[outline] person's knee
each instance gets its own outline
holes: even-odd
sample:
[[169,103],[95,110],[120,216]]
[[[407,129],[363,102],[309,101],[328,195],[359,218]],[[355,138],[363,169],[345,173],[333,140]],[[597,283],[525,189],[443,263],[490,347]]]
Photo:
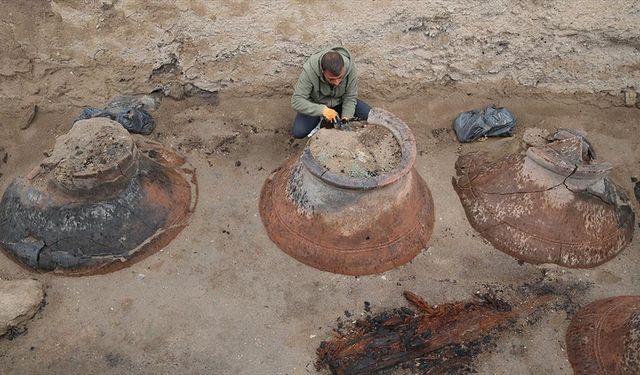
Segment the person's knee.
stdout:
[[365,121],[369,119],[368,118],[371,108],[367,108],[361,112],[360,116],[356,116],[358,117]]
[[297,114],[293,124],[291,133],[293,137],[298,138],[303,138],[307,136],[313,129],[317,125],[319,118],[316,118],[309,116],[301,114]]
[[294,138],[303,138],[307,136],[312,129],[312,127],[300,118],[296,119],[293,124],[291,133]]
[[295,124],[294,125],[291,132],[293,137],[298,139],[303,138],[307,136],[309,132],[304,129],[301,128],[303,127],[296,127]]
[[368,104],[358,99],[356,106],[355,115],[356,117],[361,119],[363,120],[367,120],[370,112],[371,108]]

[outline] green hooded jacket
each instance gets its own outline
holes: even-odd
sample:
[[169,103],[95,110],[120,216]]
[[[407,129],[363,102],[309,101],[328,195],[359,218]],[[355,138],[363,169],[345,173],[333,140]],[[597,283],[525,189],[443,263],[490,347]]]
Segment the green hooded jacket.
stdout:
[[[291,102],[292,108],[297,112],[312,116],[321,116],[324,106],[332,108],[342,104],[342,110],[341,117],[346,118],[350,118],[354,116],[357,99],[358,83],[358,78],[355,65],[351,60],[350,52],[345,48],[340,46],[335,46],[317,52],[310,56],[303,66],[303,71],[295,87]],[[346,70],[344,78],[338,86],[332,87],[325,79],[322,72],[321,63],[322,56],[330,51],[336,51],[341,55],[344,61],[344,66]]]

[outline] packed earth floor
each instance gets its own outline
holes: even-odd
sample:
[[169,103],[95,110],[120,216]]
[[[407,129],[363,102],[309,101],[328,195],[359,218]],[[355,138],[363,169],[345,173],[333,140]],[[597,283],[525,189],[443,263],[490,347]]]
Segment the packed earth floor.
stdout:
[[[0,279],[36,278],[46,285],[46,303],[22,335],[0,339],[0,374],[153,374],[176,373],[213,374],[315,374],[316,350],[322,341],[329,338],[338,321],[350,322],[365,315],[408,305],[402,291],[412,291],[433,305],[469,299],[477,290],[514,288],[525,283],[575,284],[583,286],[569,298],[573,306],[547,309],[539,319],[525,320],[495,339],[495,346],[476,357],[474,366],[479,374],[572,374],[566,355],[564,334],[575,309],[602,297],[640,294],[640,231],[636,225],[633,242],[611,261],[589,270],[523,263],[499,251],[481,238],[471,227],[451,183],[457,156],[470,151],[487,150],[496,155],[516,151],[526,128],[580,128],[586,130],[601,160],[613,163],[612,179],[626,190],[637,214],[639,206],[633,194],[632,177],[640,178],[640,110],[616,105],[606,97],[513,92],[497,87],[467,90],[444,87],[392,102],[363,97],[370,105],[387,109],[407,123],[416,136],[418,151],[415,167],[428,184],[435,200],[435,228],[429,246],[409,263],[382,274],[354,277],[321,272],[289,257],[270,242],[258,214],[258,200],[264,180],[288,157],[301,150],[307,140],[293,140],[289,134],[293,113],[289,106],[289,97],[247,98],[230,97],[165,99],[154,114],[157,126],[151,137],[179,150],[197,170],[199,201],[190,224],[163,250],[123,270],[103,275],[76,277],[32,273],[0,255]],[[9,153],[6,164],[0,164],[0,187],[3,191],[14,177],[25,176],[53,146],[56,137],[67,132],[82,108],[70,106],[63,111],[40,110],[31,126],[23,130],[3,125],[0,145]],[[450,126],[457,113],[491,104],[505,106],[518,116],[514,137],[459,144]],[[410,369],[393,369],[387,373],[410,373]]]

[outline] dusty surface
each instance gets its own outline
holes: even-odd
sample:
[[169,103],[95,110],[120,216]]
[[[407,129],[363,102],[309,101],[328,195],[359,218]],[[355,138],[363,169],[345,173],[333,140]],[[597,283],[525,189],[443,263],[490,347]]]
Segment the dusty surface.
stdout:
[[398,163],[401,156],[400,146],[397,140],[386,127],[364,123],[353,123],[350,130],[343,130],[322,128],[309,141],[308,145],[314,158],[329,171],[348,175],[352,177],[371,177],[380,175],[390,172]]
[[[629,193],[634,190],[630,177],[640,178],[639,113],[636,91],[640,85],[639,3],[631,0],[566,2],[558,1],[446,1],[357,3],[358,17],[350,16],[349,3],[285,1],[264,2],[226,1],[29,1],[0,1],[0,151],[0,190],[4,190],[14,177],[26,175],[67,131],[84,106],[102,107],[115,96],[156,93],[168,96],[154,114],[158,126],[151,137],[179,149],[198,170],[200,200],[191,223],[168,247],[131,267],[110,274],[79,278],[34,274],[0,256],[0,279],[35,277],[47,286],[48,302],[23,336],[0,340],[0,369],[7,374],[237,373],[246,374],[312,374],[315,351],[345,310],[359,316],[367,302],[373,313],[405,304],[400,291],[412,290],[434,304],[466,299],[470,291],[485,284],[505,285],[546,280],[588,283],[592,286],[574,298],[576,307],[612,295],[640,294],[640,231],[635,227],[635,241],[613,260],[591,270],[569,270],[555,266],[522,264],[483,241],[470,226],[451,184],[455,161],[461,153],[482,149],[497,154],[518,150],[525,129],[585,128],[600,157],[615,166],[611,177]],[[289,156],[305,145],[290,138],[290,93],[306,57],[323,45],[341,42],[353,52],[361,75],[360,94],[371,105],[390,110],[410,126],[417,138],[417,170],[429,184],[436,206],[436,224],[430,247],[410,263],[381,275],[355,278],[322,272],[292,260],[269,241],[258,216],[258,198],[263,181]],[[563,345],[569,314],[560,308],[498,340],[495,349],[476,358],[480,374],[571,374]],[[450,126],[457,113],[493,104],[509,108],[519,118],[514,137],[460,145]],[[318,23],[318,14],[339,13]]]
[[578,4],[556,0],[427,1],[405,2],[357,0],[353,2],[280,0],[276,1],[223,0],[219,1],[189,0],[170,1],[122,0],[87,1],[83,0],[7,0],[0,3],[0,47],[4,52],[0,57],[0,98],[16,108],[24,108],[26,119],[34,104],[41,110],[56,105],[102,106],[118,94],[142,94],[156,90],[175,98],[224,91],[245,95],[269,96],[289,93],[305,58],[322,46],[343,43],[357,56],[358,69],[363,78],[360,91],[368,97],[405,98],[428,87],[466,83],[508,83],[515,88],[522,86],[542,92],[580,92],[609,94],[621,105],[637,103],[636,91],[640,89],[640,30],[637,26],[640,4],[635,0],[582,1]]
[[[0,340],[0,366],[10,374],[31,373],[156,373],[160,372],[312,374],[315,351],[321,341],[328,338],[335,321],[346,310],[358,317],[367,301],[374,312],[405,305],[402,290],[412,290],[434,304],[467,299],[470,292],[485,284],[506,285],[543,280],[586,282],[593,285],[574,299],[578,307],[598,298],[640,292],[640,232],[636,226],[634,242],[612,261],[590,270],[565,269],[555,266],[522,264],[483,241],[470,226],[451,184],[455,161],[461,153],[483,149],[496,154],[516,150],[527,126],[553,131],[557,126],[585,128],[601,158],[614,164],[612,178],[630,193],[634,187],[630,177],[640,175],[640,148],[637,130],[640,112],[634,108],[589,105],[599,97],[539,95],[505,97],[500,87],[482,94],[442,89],[405,100],[386,102],[364,99],[391,111],[408,124],[416,136],[418,149],[416,168],[430,186],[436,205],[436,226],[429,249],[404,266],[379,275],[355,278],[322,272],[291,259],[269,241],[258,216],[258,198],[263,181],[290,155],[304,146],[304,141],[293,141],[288,134],[290,124],[279,119],[293,119],[288,98],[248,99],[221,96],[217,103],[195,98],[179,102],[166,99],[154,115],[158,124],[153,136],[183,151],[197,170],[201,196],[191,224],[164,250],[128,268],[111,274],[78,278],[33,274],[0,256],[0,278],[35,277],[47,285],[48,304],[30,325],[28,333],[11,341]],[[571,374],[564,349],[564,335],[570,319],[566,311],[552,311],[534,324],[524,324],[518,332],[498,339],[495,349],[476,358],[480,374]],[[56,136],[67,132],[80,107],[61,112],[42,112],[28,130],[2,125],[8,137],[1,142],[10,154],[0,186],[3,190],[14,176],[25,175],[42,157],[38,151],[52,148]],[[505,106],[519,116],[514,138],[497,138],[469,144],[458,144],[450,124],[459,112],[491,103]]]

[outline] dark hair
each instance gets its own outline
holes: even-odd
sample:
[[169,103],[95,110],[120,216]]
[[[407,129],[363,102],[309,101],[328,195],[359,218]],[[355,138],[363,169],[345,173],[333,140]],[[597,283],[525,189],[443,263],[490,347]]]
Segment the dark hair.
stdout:
[[344,62],[342,56],[338,52],[330,51],[323,55],[321,62],[321,67],[323,71],[327,71],[327,70],[331,73],[335,75],[339,75],[341,73],[344,66]]

